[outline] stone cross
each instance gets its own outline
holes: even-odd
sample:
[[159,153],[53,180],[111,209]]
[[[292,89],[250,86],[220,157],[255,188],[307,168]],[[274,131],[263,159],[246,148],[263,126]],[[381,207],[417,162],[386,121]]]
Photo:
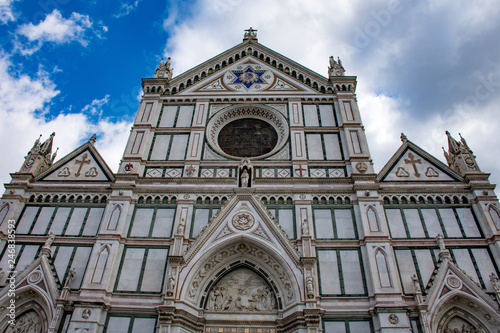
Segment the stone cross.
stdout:
[[81,170],[85,163],[86,164],[90,164],[91,162],[91,160],[87,160],[88,155],[86,154],[85,153],[82,157],[82,160],[75,160],[75,164],[80,164],[79,168],[76,174],[74,175],[77,177],[81,174]]
[[404,160],[405,164],[411,164],[414,170],[414,174],[416,177],[420,177],[420,175],[417,169],[416,164],[421,164],[421,160],[419,159],[414,160],[414,155],[411,153],[408,154],[409,159],[406,159]]

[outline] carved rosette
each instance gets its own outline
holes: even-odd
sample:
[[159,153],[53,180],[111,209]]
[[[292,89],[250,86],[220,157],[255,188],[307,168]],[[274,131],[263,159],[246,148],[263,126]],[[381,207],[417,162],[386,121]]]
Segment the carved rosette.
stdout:
[[232,222],[233,225],[236,229],[241,230],[247,230],[251,228],[255,223],[255,218],[249,213],[238,213],[233,217]]

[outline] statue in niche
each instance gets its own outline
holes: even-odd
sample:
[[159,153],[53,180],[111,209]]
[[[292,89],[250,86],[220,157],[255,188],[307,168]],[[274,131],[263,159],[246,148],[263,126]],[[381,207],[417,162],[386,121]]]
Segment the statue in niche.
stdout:
[[302,223],[302,235],[304,236],[309,235],[309,227],[308,220],[306,219],[304,219]]
[[244,158],[241,162],[239,168],[238,166],[239,183],[239,187],[251,187],[252,177],[252,167],[248,158]]
[[184,231],[185,225],[184,218],[182,218],[179,224],[177,231],[177,235],[185,236],[184,235]]
[[244,168],[241,174],[241,187],[248,187],[249,183],[249,176],[248,172],[246,168]]
[[169,278],[168,283],[167,290],[167,294],[172,295],[175,288],[175,277],[173,273],[172,273]]
[[16,319],[16,325],[10,325],[4,333],[42,333],[42,325],[43,327],[42,321],[36,312],[31,310],[24,313]]
[[311,276],[310,276],[308,277],[307,278],[306,283],[308,298],[313,298],[314,296],[314,287],[313,280]]
[[277,309],[276,296],[265,280],[253,271],[247,268],[239,268],[223,277],[209,292],[206,305],[206,310],[213,311],[240,312],[269,312]]

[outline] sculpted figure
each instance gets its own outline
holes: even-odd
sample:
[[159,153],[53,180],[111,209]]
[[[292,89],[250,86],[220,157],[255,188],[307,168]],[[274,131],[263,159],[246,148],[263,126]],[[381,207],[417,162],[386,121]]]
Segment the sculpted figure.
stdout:
[[308,220],[306,219],[304,219],[302,223],[302,235],[309,235],[309,227]]
[[247,169],[243,169],[241,176],[241,186],[244,187],[248,187],[249,179],[249,175]]

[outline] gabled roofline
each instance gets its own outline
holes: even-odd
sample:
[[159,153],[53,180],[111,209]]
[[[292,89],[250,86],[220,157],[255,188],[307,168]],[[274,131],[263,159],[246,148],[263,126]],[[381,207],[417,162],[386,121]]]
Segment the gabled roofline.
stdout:
[[435,165],[448,175],[456,180],[460,182],[464,182],[464,178],[445,164],[432,155],[427,152],[409,140],[405,140],[403,143],[384,166],[378,174],[376,178],[377,182],[381,182],[389,173],[402,157],[407,150],[410,149],[414,151],[421,156],[426,159],[431,163]]
[[35,181],[43,181],[44,176],[45,177],[83,152],[88,149],[111,183],[116,180],[113,173],[107,164],[93,144],[94,139],[91,139],[85,143],[68,154],[55,163],[49,168],[37,176],[35,177]]
[[[188,85],[188,80],[191,84],[195,83],[194,79],[197,75],[199,80],[203,79],[213,73],[224,68],[221,64],[225,61],[229,66],[229,58],[234,57],[238,54],[239,59],[232,59],[235,61],[244,57],[254,56],[253,51],[259,51],[259,56],[256,58],[262,60],[260,54],[264,54],[264,61],[267,63],[266,58],[270,58],[269,64],[272,66],[272,62],[276,61],[276,69],[281,70],[278,65],[283,64],[283,72],[287,67],[289,68],[290,76],[299,82],[298,77],[303,74],[304,80],[310,79],[312,87],[316,82],[320,88],[321,86],[334,88],[329,78],[325,77],[269,48],[253,40],[246,40],[188,70],[169,80],[170,90],[175,89],[178,91],[181,84],[186,89]],[[356,76],[342,76],[337,78],[342,78],[343,80],[356,81]],[[250,46],[252,48],[252,55],[245,54]],[[291,75],[294,71],[296,72],[296,78]],[[206,75],[202,78],[202,72]],[[351,83],[354,87],[356,83]],[[212,73],[209,72],[212,68]]]

